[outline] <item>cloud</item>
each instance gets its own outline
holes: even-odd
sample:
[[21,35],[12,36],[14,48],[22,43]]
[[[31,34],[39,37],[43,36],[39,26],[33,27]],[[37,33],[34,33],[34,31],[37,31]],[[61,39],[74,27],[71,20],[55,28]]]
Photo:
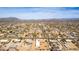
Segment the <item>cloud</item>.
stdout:
[[19,8],[3,8],[1,9],[0,7],[0,17],[16,17],[24,19],[42,19],[55,18],[79,18],[79,9],[78,8],[72,9],[74,8],[69,8],[71,9],[64,7],[66,8],[60,7],[62,8],[58,7],[49,7],[51,8],[47,7],[42,7],[38,8],[38,7],[33,8],[35,7],[29,8],[31,7],[27,8],[21,8],[23,7]]

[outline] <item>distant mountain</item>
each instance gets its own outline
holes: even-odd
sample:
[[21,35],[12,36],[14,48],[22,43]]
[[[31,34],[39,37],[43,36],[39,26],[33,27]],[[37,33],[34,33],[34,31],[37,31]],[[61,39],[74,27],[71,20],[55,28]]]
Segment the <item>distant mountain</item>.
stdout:
[[0,21],[19,21],[23,22],[21,21],[26,22],[58,22],[67,21],[68,23],[68,21],[72,22],[70,21],[75,22],[79,22],[79,18],[65,18],[53,19],[21,19],[14,17],[8,17],[4,18],[0,18]]
[[0,18],[0,21],[17,21],[21,19],[14,17],[8,17],[6,18]]

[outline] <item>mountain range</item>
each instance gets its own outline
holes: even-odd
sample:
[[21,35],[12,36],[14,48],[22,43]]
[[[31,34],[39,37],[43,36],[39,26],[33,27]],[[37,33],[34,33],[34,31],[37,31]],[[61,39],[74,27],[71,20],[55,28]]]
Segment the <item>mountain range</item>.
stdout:
[[67,18],[55,19],[36,19],[38,20],[34,19],[21,19],[14,17],[8,17],[4,18],[0,18],[0,21],[28,21],[26,22],[33,21],[40,21],[38,22],[44,21],[48,22],[55,21],[79,21],[79,18]]

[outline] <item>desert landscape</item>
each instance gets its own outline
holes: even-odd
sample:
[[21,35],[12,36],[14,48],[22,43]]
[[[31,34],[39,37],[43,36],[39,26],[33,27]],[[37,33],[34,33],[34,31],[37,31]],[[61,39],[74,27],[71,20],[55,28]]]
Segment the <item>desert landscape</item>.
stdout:
[[60,20],[55,19],[45,20],[44,19],[39,21],[40,20],[21,20],[17,18],[10,17],[8,18],[1,18],[0,21],[0,51],[71,51],[71,50],[75,51],[73,50],[78,51],[79,49],[79,20],[77,19],[73,20],[75,19],[65,20],[63,21],[62,19]]

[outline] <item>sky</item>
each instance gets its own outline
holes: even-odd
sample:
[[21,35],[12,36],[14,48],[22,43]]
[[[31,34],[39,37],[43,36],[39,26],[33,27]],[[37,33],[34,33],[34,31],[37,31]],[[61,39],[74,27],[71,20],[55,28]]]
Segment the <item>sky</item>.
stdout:
[[0,18],[7,17],[16,17],[22,19],[46,19],[59,18],[79,18],[79,7],[0,7]]

